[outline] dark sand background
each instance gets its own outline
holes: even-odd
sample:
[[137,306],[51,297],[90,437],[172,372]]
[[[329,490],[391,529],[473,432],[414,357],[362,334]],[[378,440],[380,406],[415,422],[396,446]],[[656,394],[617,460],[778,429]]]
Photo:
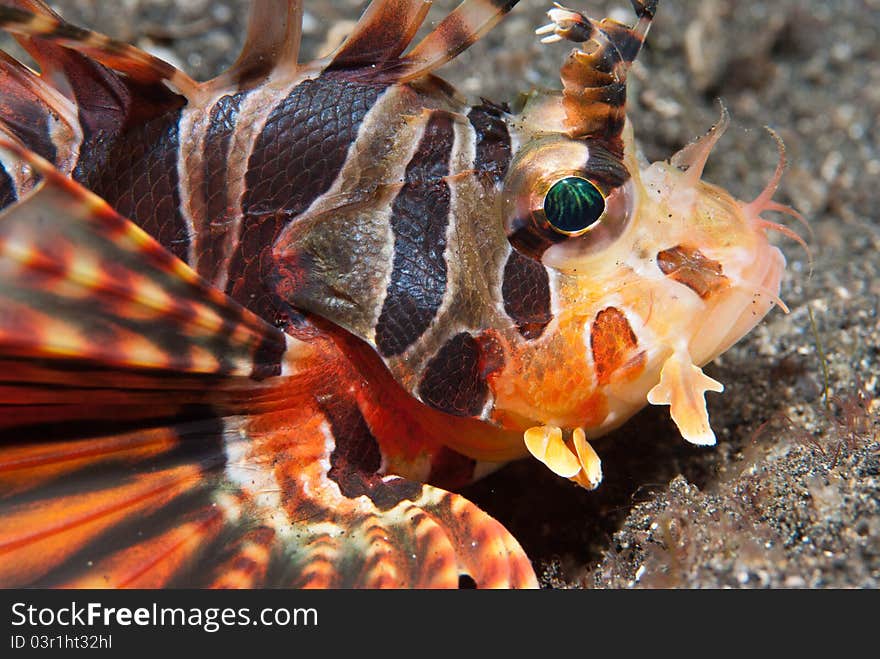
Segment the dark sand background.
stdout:
[[[707,178],[750,200],[759,193],[777,161],[774,143],[762,126],[771,125],[786,141],[790,162],[778,199],[803,211],[814,227],[812,277],[805,253],[791,240],[780,241],[790,263],[782,294],[792,314],[774,310],[754,332],[706,370],[728,388],[722,396],[710,396],[709,407],[720,445],[706,450],[684,445],[668,418],[667,408],[645,410],[618,432],[595,443],[604,465],[605,481],[597,492],[588,493],[556,478],[534,460],[513,464],[470,488],[466,494],[502,521],[522,541],[546,587],[877,587],[880,583],[880,458],[877,392],[880,278],[880,156],[877,120],[880,109],[880,0],[662,0],[647,48],[631,75],[630,115],[646,157],[661,160],[709,128],[718,116],[717,98],[724,99],[734,123],[710,162]],[[249,2],[241,0],[56,0],[52,3],[69,19],[152,50],[205,79],[235,59]],[[504,101],[533,86],[558,86],[558,68],[568,45],[542,46],[534,34],[550,4],[542,0],[524,0],[500,26],[441,73],[467,94]],[[307,1],[304,48],[312,53],[346,32],[364,4],[357,0]],[[572,5],[595,16],[632,17],[627,1],[572,0]],[[811,309],[827,363],[830,400],[825,406],[820,351],[810,325]],[[438,0],[430,18],[441,17],[455,2]]]

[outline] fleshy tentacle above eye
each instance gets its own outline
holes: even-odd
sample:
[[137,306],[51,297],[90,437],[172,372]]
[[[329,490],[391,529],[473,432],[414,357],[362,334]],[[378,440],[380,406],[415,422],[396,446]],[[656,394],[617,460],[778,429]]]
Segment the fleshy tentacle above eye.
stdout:
[[617,152],[622,152],[621,134],[625,123],[626,81],[628,71],[641,49],[656,11],[657,0],[631,0],[639,21],[634,27],[629,27],[607,18],[598,22],[558,4],[547,13],[552,22],[537,31],[544,43],[551,43],[565,39],[577,43],[593,43],[593,49],[574,48],[561,68],[561,76],[564,87],[564,102],[567,126],[571,137],[593,137],[605,139]]

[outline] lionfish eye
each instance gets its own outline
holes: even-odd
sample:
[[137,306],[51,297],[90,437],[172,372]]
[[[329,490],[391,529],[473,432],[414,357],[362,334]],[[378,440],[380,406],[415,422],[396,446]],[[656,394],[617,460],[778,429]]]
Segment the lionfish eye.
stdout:
[[544,215],[551,228],[558,233],[569,236],[580,236],[598,222],[606,210],[605,198],[595,184],[585,179],[571,176],[560,180],[550,188],[545,197],[543,207]]

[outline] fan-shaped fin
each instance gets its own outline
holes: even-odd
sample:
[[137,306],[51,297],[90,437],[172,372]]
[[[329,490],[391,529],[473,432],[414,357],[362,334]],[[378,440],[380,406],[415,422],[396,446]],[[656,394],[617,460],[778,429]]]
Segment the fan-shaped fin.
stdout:
[[278,585],[310,587],[454,587],[465,573],[480,587],[535,586],[535,576],[522,550],[498,522],[458,495],[383,472],[382,452],[403,438],[375,437],[363,412],[357,371],[333,338],[314,327],[299,339],[285,336],[197,277],[189,268],[99,199],[11,140],[0,140],[2,158],[24,161],[43,178],[36,189],[0,215],[0,433],[0,586],[39,585],[149,587],[181,585],[231,587]]
[[176,576],[192,566],[223,530],[229,514],[224,508],[215,504],[200,508],[182,518],[178,524],[159,534],[125,548],[99,561],[83,574],[57,586],[71,588],[158,588],[168,585]]
[[200,481],[202,474],[197,468],[188,465],[140,475],[121,483],[102,488],[7,506],[2,505],[3,513],[0,519],[0,585],[10,587],[32,583],[63,562],[103,533],[135,515],[145,515],[168,504]]
[[340,69],[374,65],[396,60],[411,42],[431,7],[431,0],[373,0],[367,8],[352,32],[333,58],[330,68]]
[[[11,142],[0,140],[0,148],[10,158],[25,160],[46,181],[33,193],[0,218],[0,298],[5,312],[0,319],[1,358],[31,358],[71,364],[86,361],[92,366],[139,371],[169,371],[179,374],[258,377],[281,373],[280,355],[285,351],[284,335],[213,288],[132,223],[118,215],[106,203],[56,171],[51,165]],[[2,375],[5,382],[32,382],[34,374],[26,369],[18,376],[14,367]]]

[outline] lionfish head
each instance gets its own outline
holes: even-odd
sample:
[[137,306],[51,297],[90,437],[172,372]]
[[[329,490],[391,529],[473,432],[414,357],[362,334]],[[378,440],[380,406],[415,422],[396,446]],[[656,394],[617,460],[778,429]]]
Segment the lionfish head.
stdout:
[[[739,340],[777,303],[784,258],[767,240],[767,228],[781,228],[761,218],[763,210],[789,210],[771,201],[782,169],[756,201],[745,203],[701,179],[705,161],[727,124],[727,114],[710,132],[667,161],[645,166],[637,155],[633,132],[625,113],[627,75],[645,39],[656,9],[656,0],[632,0],[639,21],[632,27],[608,19],[598,22],[558,5],[548,13],[552,23],[538,31],[546,42],[567,40],[577,44],[561,66],[562,91],[528,93],[513,110],[494,107],[509,142],[490,142],[500,131],[476,123],[476,155],[509,150],[503,173],[488,185],[475,185],[466,168],[444,172],[450,223],[428,229],[405,215],[435,193],[440,180],[416,190],[409,206],[399,204],[384,214],[366,213],[356,227],[360,236],[386,236],[352,248],[309,252],[310,266],[331,273],[320,290],[333,301],[301,294],[310,287],[298,286],[293,300],[346,328],[372,346],[401,385],[422,402],[455,416],[476,417],[525,434],[517,450],[529,451],[560,474],[592,487],[598,479],[595,456],[585,439],[613,430],[647,402],[667,405],[684,438],[698,444],[714,444],[704,393],[723,389],[699,368]],[[443,143],[443,133],[467,134],[451,118],[431,112],[415,155]],[[283,253],[302,260],[303,247],[291,236]],[[444,269],[439,285],[433,269],[441,261]]]

